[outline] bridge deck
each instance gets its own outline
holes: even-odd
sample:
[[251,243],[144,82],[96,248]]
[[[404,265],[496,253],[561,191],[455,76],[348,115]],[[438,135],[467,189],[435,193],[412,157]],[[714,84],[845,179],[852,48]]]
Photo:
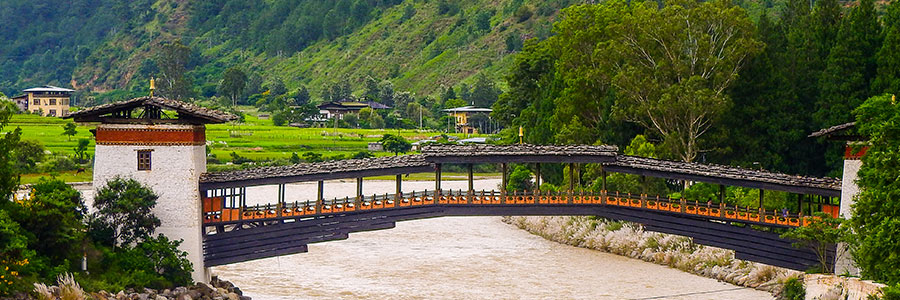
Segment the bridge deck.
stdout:
[[651,211],[669,212],[681,215],[699,216],[706,219],[778,227],[796,227],[811,223],[811,217],[770,210],[731,206],[723,204],[715,205],[693,201],[679,200],[624,193],[575,194],[540,192],[514,192],[507,196],[498,191],[479,191],[471,194],[461,191],[423,192],[408,193],[403,195],[389,194],[367,196],[359,199],[349,197],[320,201],[292,202],[250,206],[230,206],[225,203],[224,197],[204,197],[204,224],[209,225],[238,223],[250,221],[275,221],[279,220],[326,216],[352,212],[399,209],[423,206],[448,205],[488,207],[503,205],[504,207],[553,205],[554,207],[565,206],[583,207],[598,206],[619,206]]

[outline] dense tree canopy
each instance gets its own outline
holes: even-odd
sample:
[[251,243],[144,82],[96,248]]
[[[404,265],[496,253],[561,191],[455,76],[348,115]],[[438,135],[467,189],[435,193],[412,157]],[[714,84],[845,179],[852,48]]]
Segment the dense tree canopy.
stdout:
[[851,222],[856,235],[853,256],[860,268],[864,277],[890,284],[900,283],[900,257],[892,254],[900,253],[900,245],[896,241],[900,240],[900,221],[897,217],[897,213],[900,209],[898,198],[900,194],[900,180],[897,180],[900,172],[900,136],[900,107],[890,94],[870,98],[855,110],[858,132],[869,137],[869,147],[862,159],[862,167],[859,172],[858,184],[861,190],[853,207]]

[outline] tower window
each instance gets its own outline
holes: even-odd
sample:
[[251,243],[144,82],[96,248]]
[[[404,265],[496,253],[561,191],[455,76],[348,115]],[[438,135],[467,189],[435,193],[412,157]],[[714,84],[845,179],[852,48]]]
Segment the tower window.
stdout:
[[138,170],[151,170],[151,158],[152,150],[140,150],[138,151],[137,152],[137,156],[138,160],[137,167]]

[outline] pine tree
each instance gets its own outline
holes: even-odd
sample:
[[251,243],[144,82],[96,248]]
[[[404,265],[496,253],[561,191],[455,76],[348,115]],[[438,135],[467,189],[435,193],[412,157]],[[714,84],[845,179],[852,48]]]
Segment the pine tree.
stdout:
[[820,80],[821,93],[818,104],[818,110],[815,115],[816,122],[821,127],[825,127],[848,122],[852,120],[851,111],[862,103],[869,96],[870,82],[875,75],[875,60],[874,56],[881,43],[881,30],[874,7],[873,0],[861,0],[859,5],[854,8],[848,16],[842,20],[841,25],[837,38],[841,43],[835,43],[828,57],[826,69]]
[[876,61],[877,69],[876,76],[872,83],[872,94],[875,95],[883,93],[896,94],[900,94],[900,1],[892,1],[888,7],[886,15],[883,17],[884,25],[884,38],[883,43],[876,56]]

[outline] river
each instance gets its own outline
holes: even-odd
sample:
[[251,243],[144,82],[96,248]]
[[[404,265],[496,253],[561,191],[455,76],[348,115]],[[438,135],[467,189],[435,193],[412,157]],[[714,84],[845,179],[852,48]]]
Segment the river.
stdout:
[[[232,282],[256,300],[279,299],[689,299],[693,300],[718,299],[774,299],[769,293],[731,285],[659,265],[611,254],[551,242],[502,222],[500,217],[445,217],[432,219],[398,222],[395,229],[351,234],[348,240],[327,242],[309,245],[309,252],[214,267],[212,273]],[[315,183],[289,184],[286,191],[288,201],[315,199]],[[342,197],[355,195],[355,181],[326,181],[326,197]],[[248,204],[272,202],[276,194],[276,187],[248,188]],[[394,181],[365,181],[364,189],[365,194],[394,192]],[[404,182],[403,191],[433,189],[433,182]],[[497,179],[480,179],[475,182],[475,189],[493,189],[499,184]],[[443,189],[466,188],[466,181],[444,181]]]

